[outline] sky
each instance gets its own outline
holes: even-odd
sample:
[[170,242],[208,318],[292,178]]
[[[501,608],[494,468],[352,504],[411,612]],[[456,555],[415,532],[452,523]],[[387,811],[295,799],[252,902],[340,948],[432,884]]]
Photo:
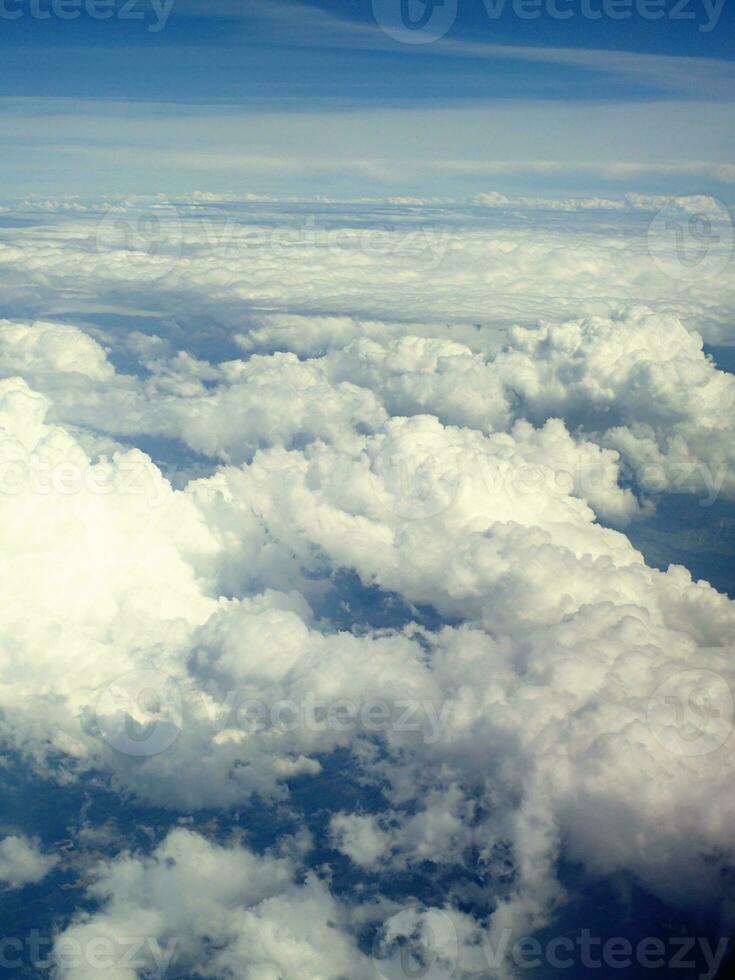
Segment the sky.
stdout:
[[645,980],[660,975],[725,980],[735,961],[735,255],[732,10],[715,0],[336,0],[320,4],[210,0],[0,0],[0,974],[18,980],[418,980]]
[[0,176],[5,196],[39,194],[186,193],[197,190],[308,195],[379,196],[404,193],[460,197],[479,192],[619,194],[629,191],[711,193],[729,202],[734,181],[732,5],[712,0],[529,0],[448,0],[441,6],[400,0],[333,0],[325,4],[254,0],[109,0],[55,0],[4,0],[0,14],[1,149]]

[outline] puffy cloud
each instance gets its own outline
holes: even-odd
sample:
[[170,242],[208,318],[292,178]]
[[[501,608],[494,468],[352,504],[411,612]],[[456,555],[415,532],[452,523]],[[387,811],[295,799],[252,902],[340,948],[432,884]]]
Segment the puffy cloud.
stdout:
[[499,383],[523,400],[518,410],[537,423],[550,415],[562,416],[568,425],[621,452],[646,490],[687,489],[713,499],[722,490],[731,496],[735,490],[735,470],[733,452],[735,425],[735,379],[718,369],[703,353],[701,338],[685,330],[678,318],[658,316],[645,309],[638,309],[612,320],[597,318],[548,326],[536,331],[516,329],[507,349],[494,360]]
[[[504,347],[493,356],[483,356],[458,343],[436,338],[405,337],[384,344],[362,338],[327,359],[334,379],[350,378],[378,392],[391,415],[411,415],[429,411],[445,422],[485,431],[508,430],[519,421],[529,420],[540,426],[550,419],[563,418],[568,428],[601,445],[619,451],[645,491],[682,490],[699,493],[711,502],[720,492],[735,493],[735,462],[732,451],[735,422],[735,381],[704,354],[700,336],[687,330],[676,317],[662,316],[643,307],[611,319],[599,317],[512,330]],[[550,430],[546,444],[561,469],[575,452],[583,452],[583,446],[560,438],[552,448]],[[608,457],[607,465],[614,469],[614,457]]]
[[[320,758],[338,748],[371,753],[370,744],[377,738],[398,744],[438,740],[447,719],[442,713],[442,692],[426,665],[422,646],[405,635],[326,633],[307,627],[303,599],[271,592],[247,600],[222,602],[217,612],[190,639],[190,652],[185,675],[181,670],[176,692],[184,704],[173,740],[163,729],[142,746],[143,758],[123,759],[119,751],[128,747],[110,709],[90,720],[90,733],[98,726],[106,737],[107,751],[98,754],[120,779],[144,797],[166,806],[194,810],[212,806],[233,807],[257,794],[264,798],[285,796],[285,781],[300,775],[317,776],[321,771]],[[398,723],[412,706],[412,724],[403,731]],[[118,711],[129,713],[136,700],[128,695]]]
[[260,445],[286,444],[291,445],[319,439],[337,442],[350,438],[355,431],[375,431],[387,418],[385,410],[373,393],[348,381],[330,385],[320,361],[301,362],[292,354],[277,354],[269,358],[254,357],[246,362],[234,361],[222,366],[225,383],[209,396],[176,407],[173,411],[180,417],[181,437],[197,451],[239,462]]
[[[17,306],[39,310],[163,311],[186,344],[193,344],[207,322],[213,335],[248,332],[274,315],[334,316],[395,323],[397,331],[471,330],[478,323],[485,327],[615,313],[622,305],[645,303],[657,312],[677,314],[710,342],[731,337],[733,267],[724,261],[715,278],[707,275],[709,263],[692,270],[678,261],[676,229],[655,225],[650,233],[648,215],[634,209],[606,212],[596,221],[526,209],[519,218],[512,206],[484,213],[462,207],[394,206],[389,224],[380,208],[299,204],[267,214],[247,204],[216,207],[181,202],[177,209],[163,201],[135,201],[111,211],[116,223],[104,222],[105,211],[71,217],[43,229],[42,240],[35,229],[14,229],[12,239],[0,244],[0,278]],[[140,235],[140,216],[158,222],[161,240]],[[684,226],[686,248],[702,245]],[[727,258],[724,239],[710,254]],[[689,214],[679,198],[675,214]],[[705,205],[689,202],[697,215]]]
[[23,836],[10,835],[0,840],[0,882],[13,888],[21,887],[27,884],[33,884],[42,880],[53,868],[57,863],[57,858],[52,855],[44,854],[40,847],[39,842]]
[[[448,339],[413,336],[381,341],[361,338],[326,356],[300,361],[292,354],[258,356],[211,365],[184,354],[147,361],[152,376],[144,380],[115,374],[97,345],[74,327],[53,328],[68,347],[59,368],[51,353],[47,364],[20,355],[13,340],[0,341],[8,365],[23,372],[53,398],[55,417],[78,426],[94,424],[120,436],[142,433],[179,438],[198,453],[239,463],[261,445],[299,446],[317,440],[359,446],[361,434],[378,431],[388,417],[430,413],[446,423],[487,432],[512,431],[518,439],[518,423],[530,420],[540,427],[551,418],[562,418],[569,430],[584,433],[588,440],[572,439],[555,424],[536,437],[525,430],[524,441],[542,439],[558,470],[577,474],[588,469],[607,471],[601,483],[615,482],[616,450],[646,493],[687,489],[711,501],[721,492],[732,495],[735,490],[732,450],[735,421],[735,382],[704,355],[700,337],[684,329],[680,321],[639,307],[616,319],[595,318],[514,330],[494,357]],[[586,498],[605,517],[622,520],[636,512],[635,500],[621,492],[615,505],[586,481]],[[87,342],[94,356],[83,386],[64,380],[75,350],[81,364]],[[45,327],[14,324],[12,338],[39,336],[44,345]],[[574,458],[597,456],[597,466]]]
[[102,347],[86,334],[70,325],[47,322],[21,323],[4,320],[0,322],[0,370],[4,374],[29,374],[60,375],[78,374],[87,379],[103,382],[112,378],[113,370]]
[[376,817],[340,813],[333,817],[330,824],[332,836],[336,847],[358,865],[368,867],[376,865],[380,859],[388,853],[391,845],[390,835],[381,828]]
[[57,938],[54,952],[59,978],[86,980],[99,977],[101,969],[116,980],[135,980],[149,971],[164,975],[170,970],[215,978],[246,977],[256,980],[278,977],[293,980],[306,976],[335,980],[347,976],[361,980],[371,975],[368,963],[347,931],[344,912],[332,897],[326,884],[311,872],[300,883],[295,880],[298,869],[289,859],[272,856],[259,857],[237,843],[221,846],[185,829],[173,831],[150,856],[125,855],[97,867],[88,895],[103,905],[98,913],[81,915]]
[[[730,920],[729,870],[734,859],[731,740],[735,606],[681,566],[653,570],[617,527],[651,509],[620,480],[631,470],[644,493],[677,488],[684,470],[698,493],[732,492],[733,383],[704,356],[700,332],[715,338],[724,327],[733,280],[675,290],[612,217],[571,226],[554,212],[528,230],[507,214],[493,226],[465,222],[448,209],[445,228],[370,228],[384,238],[365,238],[355,214],[341,213],[338,238],[296,216],[298,242],[273,222],[223,224],[212,231],[195,211],[181,229],[180,257],[161,251],[158,281],[135,279],[124,249],[90,241],[88,218],[75,217],[48,229],[43,248],[22,230],[0,249],[2,275],[17,275],[13,302],[46,313],[0,323],[0,538],[5,588],[0,606],[0,730],[5,744],[48,778],[84,780],[91,770],[115,788],[179,813],[216,809],[225,817],[255,794],[266,804],[288,805],[294,779],[320,784],[332,753],[346,753],[364,801],[323,800],[327,840],[373,888],[371,899],[341,903],[296,857],[266,856],[177,829],[148,855],[117,853],[98,866],[87,896],[98,908],[75,916],[56,950],[61,976],[98,976],[79,952],[139,936],[142,972],[175,947],[183,971],[214,977],[371,976],[353,938],[363,926],[377,927],[386,970],[398,937],[434,935],[451,912],[462,977],[486,976],[479,943],[543,927],[565,900],[558,858],[573,859],[590,875],[626,874],[668,903]],[[209,459],[205,475],[174,487],[149,456],[120,442],[167,440]],[[440,869],[445,906],[397,911],[389,885],[429,867]],[[344,570],[355,575],[354,592],[400,609],[400,625],[342,624],[352,609],[337,585]],[[85,306],[128,311],[122,325],[85,322]],[[63,325],[47,318],[59,290],[66,290]],[[110,975],[132,980],[137,972],[116,958]],[[160,311],[155,321],[133,312],[143,306]]]
[[[1,480],[0,533],[5,587],[0,612],[0,660],[5,681],[1,697],[3,734],[35,756],[59,750],[73,759],[88,754],[76,716],[97,686],[141,664],[162,667],[196,624],[205,621],[216,605],[204,588],[207,560],[216,548],[203,520],[184,495],[174,492],[147,456],[134,449],[93,463],[66,430],[44,423],[47,403],[18,378],[0,381]],[[191,565],[194,556],[202,560],[198,574]]]
[[[223,473],[222,490],[242,527],[252,506],[267,527],[270,539],[297,550],[297,565],[325,552],[333,565],[355,568],[365,583],[375,582],[415,602],[429,602],[446,615],[475,624],[472,630],[449,628],[431,643],[430,670],[451,712],[438,744],[396,749],[395,765],[378,765],[375,770],[392,785],[396,804],[438,785],[442,792],[425,800],[416,816],[386,815],[395,825],[342,817],[333,826],[336,842],[359,863],[420,859],[423,838],[432,861],[462,862],[471,844],[491,855],[493,841],[510,840],[517,868],[517,884],[493,922],[525,929],[538,927],[561,898],[553,867],[562,844],[592,871],[626,869],[667,900],[687,904],[693,898],[726,910],[725,888],[719,874],[732,856],[729,755],[723,746],[730,736],[734,610],[729,600],[676,566],[664,574],[648,567],[623,535],[597,525],[587,505],[548,481],[530,494],[519,493],[511,479],[488,493],[488,477],[520,465],[512,439],[502,436],[506,455],[493,455],[493,438],[443,428],[433,419],[391,420],[392,443],[385,454],[386,436],[368,437],[364,454],[357,461],[331,446],[306,452],[260,452],[248,467]],[[697,695],[721,721],[693,727],[696,762],[676,736],[677,719],[662,720],[655,697],[670,684],[685,713],[692,698],[685,691],[693,671]],[[477,793],[496,814],[474,831],[466,810]],[[450,819],[447,800],[453,785],[464,793]],[[619,817],[620,849],[609,846],[613,814]],[[460,470],[453,462],[457,446],[467,464]],[[663,854],[677,854],[675,877]],[[405,473],[418,482],[404,489]],[[422,464],[412,458],[421,446]]]

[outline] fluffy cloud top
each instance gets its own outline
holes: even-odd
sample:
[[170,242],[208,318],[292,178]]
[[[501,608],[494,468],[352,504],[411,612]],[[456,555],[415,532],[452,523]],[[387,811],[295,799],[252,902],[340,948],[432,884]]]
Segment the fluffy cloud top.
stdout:
[[295,881],[297,869],[288,858],[259,857],[240,845],[216,846],[195,833],[180,830],[172,832],[148,858],[129,855],[98,867],[89,894],[102,903],[102,910],[94,915],[81,916],[57,939],[55,953],[59,977],[71,980],[96,980],[102,967],[114,980],[134,980],[148,972],[165,976],[168,970],[212,977],[246,977],[258,980],[281,977],[366,978],[371,975],[365,960],[343,929],[344,914],[321,879],[309,874],[300,884]]
[[[653,511],[658,493],[688,486],[704,500],[734,493],[735,385],[704,354],[700,331],[719,332],[732,283],[727,278],[705,299],[697,287],[666,297],[662,282],[608,226],[578,232],[539,223],[536,235],[522,234],[511,220],[496,233],[464,227],[430,277],[405,240],[371,253],[348,220],[338,247],[309,240],[274,247],[276,228],[263,223],[257,244],[245,246],[240,224],[214,254],[199,222],[185,225],[180,257],[155,281],[123,276],[129,257],[104,238],[106,263],[90,255],[83,217],[56,226],[44,252],[22,233],[0,249],[5,272],[22,271],[17,289],[24,304],[48,288],[57,301],[73,267],[90,306],[127,310],[125,322],[15,317],[0,323],[0,534],[5,587],[0,605],[0,731],[4,745],[43,779],[83,783],[91,777],[177,817],[215,810],[226,825],[248,801],[290,808],[298,781],[320,787],[333,757],[347,757],[366,806],[325,798],[322,842],[374,890],[342,896],[324,864],[309,870],[310,848],[257,854],[234,837],[212,839],[179,827],[144,850],[118,850],[100,861],[55,949],[61,977],[98,976],[83,950],[112,957],[109,976],[133,980],[171,953],[184,971],[219,978],[371,976],[364,940],[371,927],[389,947],[398,935],[429,936],[450,914],[461,978],[488,975],[477,951],[508,927],[520,935],[548,925],[566,900],[559,860],[577,862],[588,876],[624,875],[671,906],[731,924],[730,870],[735,860],[732,742],[735,603],[681,566],[653,569],[619,528]],[[390,884],[427,866],[439,869],[444,904],[397,910]],[[29,842],[9,837],[0,846],[10,885],[37,880],[54,864]],[[142,939],[137,967],[123,964],[119,944],[134,935]],[[135,442],[181,466],[174,478]],[[484,882],[468,905],[467,875],[480,869]],[[396,614],[388,628],[370,609],[391,603]],[[350,621],[354,599],[365,599],[365,619]],[[418,241],[430,256],[441,229]],[[615,312],[620,298],[647,300]],[[339,590],[349,574],[354,595]]]
[[0,840],[0,882],[13,888],[21,887],[27,884],[34,884],[42,880],[58,862],[55,856],[43,853],[38,842],[23,836],[9,835]]

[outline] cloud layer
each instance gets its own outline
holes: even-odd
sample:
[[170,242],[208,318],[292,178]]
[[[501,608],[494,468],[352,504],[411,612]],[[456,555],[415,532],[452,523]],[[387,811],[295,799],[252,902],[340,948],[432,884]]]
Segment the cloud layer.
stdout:
[[[482,944],[547,927],[575,897],[560,868],[571,861],[589,878],[623,877],[681,914],[732,925],[731,869],[735,856],[731,737],[735,608],[733,601],[680,566],[652,568],[623,531],[654,510],[661,494],[688,490],[695,502],[734,496],[735,384],[703,351],[702,335],[723,337],[732,285],[729,272],[714,290],[692,282],[672,295],[654,262],[645,271],[609,212],[576,230],[572,216],[528,234],[503,202],[498,226],[467,228],[452,208],[406,233],[401,205],[378,250],[368,250],[352,213],[342,213],[340,243],[322,241],[298,215],[300,240],[285,246],[283,221],[219,225],[228,238],[215,248],[198,215],[179,239],[180,214],[154,210],[161,248],[134,273],[140,255],[93,240],[96,218],[70,217],[8,239],[0,250],[1,276],[19,275],[0,329],[0,533],[5,589],[0,607],[0,729],[6,750],[44,780],[77,785],[99,780],[116,794],[161,808],[170,824],[148,847],[113,847],[85,874],[82,906],[65,921],[54,951],[61,977],[97,977],[89,946],[112,958],[111,976],[132,980],[176,955],[177,969],[218,978],[370,977],[373,956],[392,977],[397,937],[420,948],[439,934],[460,978],[487,976]],[[305,828],[260,850],[242,838],[237,813],[254,802],[299,813],[295,786],[324,786],[321,839]],[[15,887],[38,881],[53,864],[32,841],[10,836],[0,843],[0,877]],[[346,757],[359,795],[329,797],[330,765]],[[443,883],[440,899],[422,900],[409,884],[398,896],[392,883],[421,873]],[[203,814],[220,820],[212,835],[175,824]],[[338,860],[365,884],[362,892],[331,879]],[[135,937],[140,963],[125,967],[119,945]]]

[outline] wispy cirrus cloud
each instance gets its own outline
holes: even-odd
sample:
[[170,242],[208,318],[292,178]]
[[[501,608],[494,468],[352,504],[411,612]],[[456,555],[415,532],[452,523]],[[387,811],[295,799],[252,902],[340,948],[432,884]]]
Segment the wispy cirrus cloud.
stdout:
[[[533,46],[477,40],[451,34],[428,44],[401,44],[387,34],[374,22],[338,16],[317,7],[299,3],[268,3],[219,0],[212,4],[197,0],[181,0],[176,9],[177,16],[220,18],[244,23],[256,38],[278,45],[302,47],[341,47],[355,50],[400,53],[422,59],[439,58],[456,58],[483,61],[570,67],[592,75],[606,75],[662,93],[688,94],[694,97],[731,99],[735,94],[735,63],[721,58],[664,54],[596,47]],[[510,5],[502,2],[490,7],[489,15],[497,18]],[[720,3],[708,9],[709,24],[719,15],[723,7]],[[249,31],[244,31],[237,40],[247,43]],[[492,33],[493,21],[488,21]]]
[[[659,102],[609,103],[499,102],[463,108],[364,109],[357,111],[263,112],[230,105],[198,106],[92,100],[13,100],[0,100],[0,111],[7,119],[0,172],[7,189],[28,180],[28,175],[55,159],[67,193],[89,191],[101,193],[155,191],[182,194],[206,183],[212,191],[234,190],[233,179],[248,180],[247,190],[265,193],[337,192],[355,194],[373,182],[394,192],[452,195],[481,192],[488,177],[498,177],[500,190],[527,191],[545,181],[589,194],[605,187],[661,193],[723,193],[735,177],[735,135],[730,124],[733,110],[729,103],[673,102],[664,113]],[[90,175],[80,169],[93,165],[97,187],[89,188]],[[404,139],[409,126],[412,140]]]

